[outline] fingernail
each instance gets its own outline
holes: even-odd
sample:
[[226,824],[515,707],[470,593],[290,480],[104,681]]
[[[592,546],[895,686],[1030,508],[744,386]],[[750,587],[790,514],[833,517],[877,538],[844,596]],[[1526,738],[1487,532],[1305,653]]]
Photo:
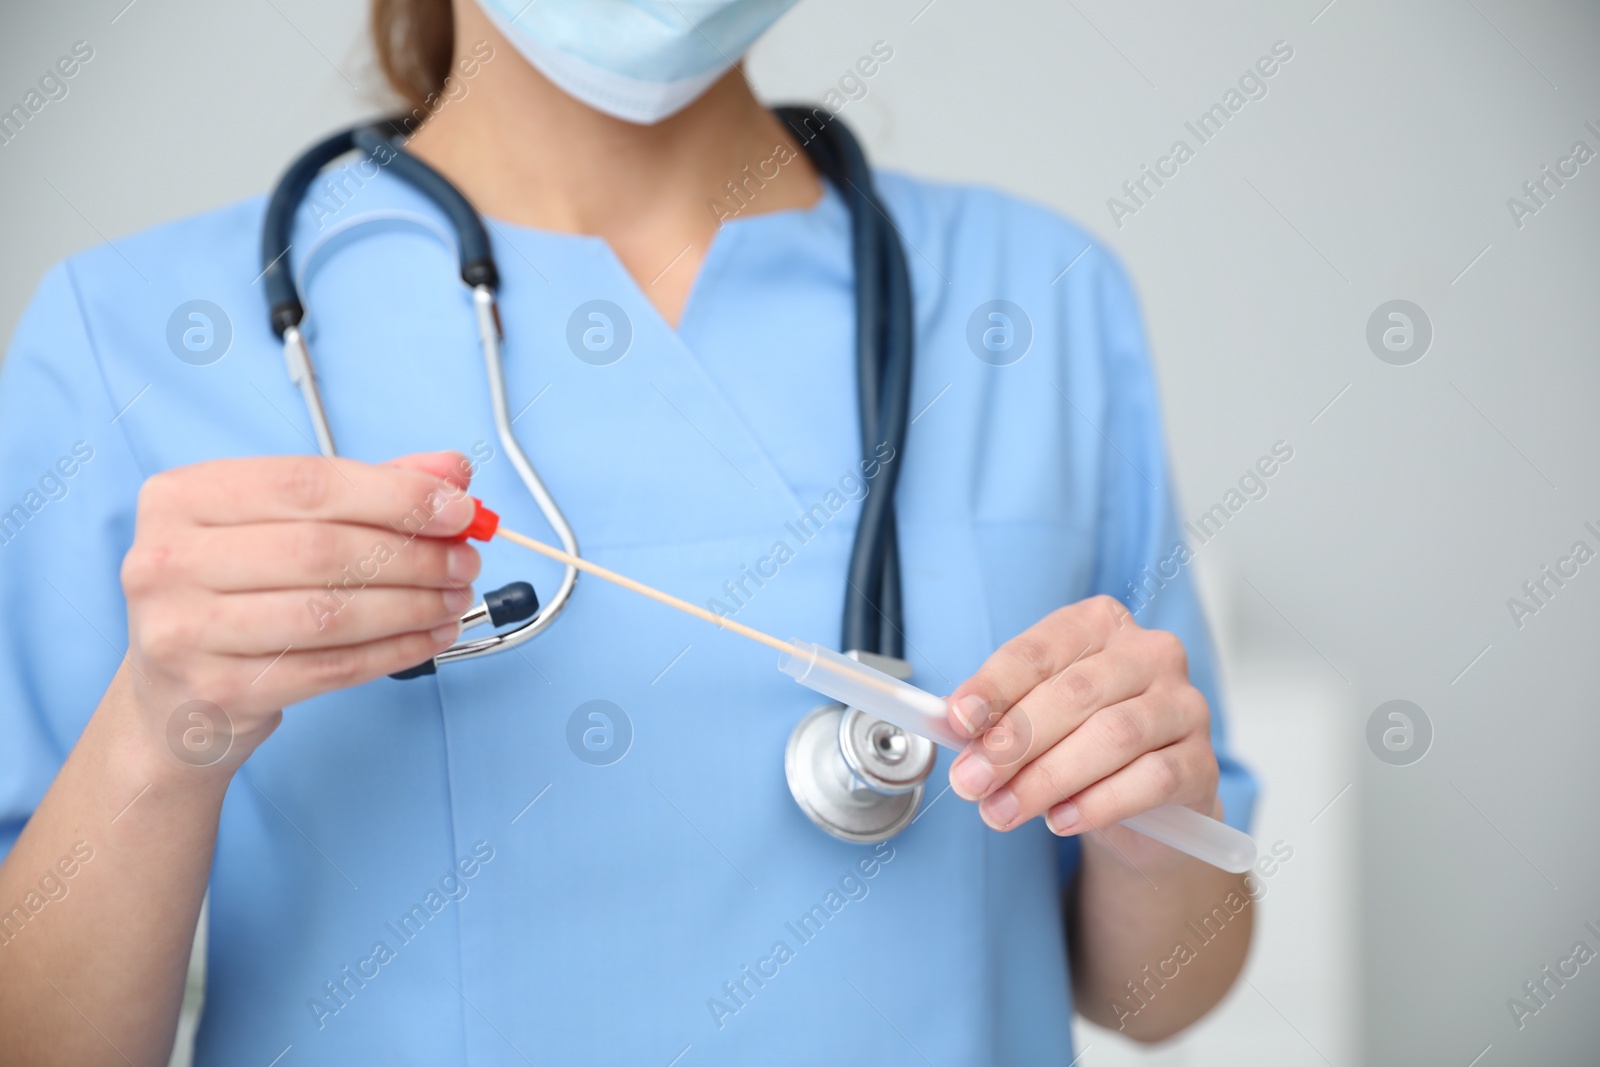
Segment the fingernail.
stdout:
[[988,720],[987,703],[982,697],[975,694],[969,694],[954,702],[953,711],[969,737],[974,734],[979,726]]
[[453,621],[430,631],[430,635],[436,643],[443,645],[453,643],[462,631],[459,621]]
[[458,614],[462,612],[474,602],[474,596],[470,587],[460,587],[445,590],[442,597],[446,611]]
[[1046,815],[1046,823],[1052,833],[1063,836],[1077,832],[1081,827],[1082,819],[1077,807],[1072,801],[1065,801],[1050,809]]
[[470,523],[476,512],[476,505],[470,496],[466,495],[460,488],[441,482],[440,487],[430,498],[430,507],[436,508],[435,517],[430,527],[453,532],[463,529]]
[[454,582],[469,583],[477,577],[479,566],[479,556],[476,550],[467,544],[451,545],[447,552],[447,575]]
[[951,786],[959,796],[967,800],[977,800],[989,790],[994,780],[994,772],[992,766],[982,758],[971,753],[961,755],[952,765],[949,774]]
[[1009,789],[1002,789],[986,799],[979,806],[980,815],[988,825],[995,829],[1005,829],[1013,823],[1019,813],[1019,804],[1013,792]]

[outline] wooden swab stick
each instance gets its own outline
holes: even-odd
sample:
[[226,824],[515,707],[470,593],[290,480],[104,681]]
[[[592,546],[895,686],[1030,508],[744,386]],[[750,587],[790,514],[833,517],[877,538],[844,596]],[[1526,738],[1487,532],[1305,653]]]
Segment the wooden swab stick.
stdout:
[[[797,659],[811,659],[811,653],[758,630],[676,597],[598,564],[523,534],[499,526],[493,534],[548,558],[604,579],[609,582],[707,622],[722,630],[730,630]],[[894,686],[874,676],[876,672],[863,664],[860,670],[847,670],[821,657],[816,657],[816,664],[835,673],[844,673],[886,693],[894,693]]]
[[792,644],[722,616],[555,547],[500,526],[496,534],[523,547],[694,616],[723,629],[727,629],[794,657],[806,657],[807,653]]
[[[712,612],[585,559],[502,526],[495,529],[495,535],[554,560],[617,585],[712,624],[758,642],[792,657],[803,659],[812,658],[809,652],[792,644]],[[887,692],[895,691],[877,678],[863,664],[863,669],[851,675],[860,681]],[[842,668],[823,658],[817,658],[817,664],[840,674],[846,673]]]

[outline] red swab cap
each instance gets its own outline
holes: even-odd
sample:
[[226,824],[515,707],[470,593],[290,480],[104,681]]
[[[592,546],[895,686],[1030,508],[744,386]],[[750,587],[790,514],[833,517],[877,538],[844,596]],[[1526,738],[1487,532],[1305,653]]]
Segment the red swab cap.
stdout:
[[466,528],[459,533],[444,539],[455,542],[464,542],[470,538],[481,541],[488,541],[492,539],[498,527],[499,517],[495,512],[487,508],[479,499],[474,497],[473,501],[475,509],[473,518]]

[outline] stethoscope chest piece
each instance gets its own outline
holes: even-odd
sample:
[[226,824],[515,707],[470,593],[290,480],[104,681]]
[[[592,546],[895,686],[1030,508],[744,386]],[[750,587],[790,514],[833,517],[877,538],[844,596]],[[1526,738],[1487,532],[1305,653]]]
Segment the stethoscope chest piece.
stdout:
[[818,827],[838,839],[858,843],[871,843],[891,838],[914,820],[937,755],[932,742],[854,708],[835,703],[814,708],[795,727],[786,746],[785,769],[788,786],[799,807]]

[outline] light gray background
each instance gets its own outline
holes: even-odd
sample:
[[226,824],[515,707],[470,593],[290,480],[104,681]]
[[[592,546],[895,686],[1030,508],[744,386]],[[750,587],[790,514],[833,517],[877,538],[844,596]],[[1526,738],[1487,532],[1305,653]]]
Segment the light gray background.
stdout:
[[[1239,745],[1265,782],[1258,836],[1296,848],[1260,909],[1261,938],[1247,976],[1219,1013],[1176,1043],[1148,1052],[1084,1025],[1082,1064],[1593,1064],[1600,1041],[1600,963],[1589,965],[1519,1032],[1505,1003],[1542,967],[1564,957],[1600,916],[1600,840],[1595,836],[1600,563],[1590,565],[1519,631],[1505,606],[1521,585],[1600,523],[1594,470],[1600,161],[1588,165],[1519,231],[1505,201],[1580,138],[1600,150],[1600,24],[1594,4],[1466,0],[1167,3],[804,0],[751,55],[750,78],[771,98],[817,97],[880,38],[896,55],[844,111],[881,164],[936,178],[989,184],[1050,204],[1100,234],[1128,264],[1141,292],[1163,387],[1183,513],[1194,519],[1280,438],[1296,456],[1199,556],[1223,652]],[[98,0],[8,7],[0,17],[0,104],[10,106],[77,39],[90,42],[96,57],[0,156],[0,332],[7,334],[49,263],[95,242],[265,190],[287,160],[320,133],[378,109],[384,101],[363,36],[365,3],[318,0]],[[1144,209],[1117,228],[1105,201],[1176,138],[1279,39],[1295,57]],[[1366,717],[1393,697],[1417,702],[1434,724],[1433,749],[1412,767],[1385,766],[1366,749]],[[1368,314],[1393,297],[1421,304],[1436,331],[1427,357],[1407,368],[1380,363],[1364,341]]]

